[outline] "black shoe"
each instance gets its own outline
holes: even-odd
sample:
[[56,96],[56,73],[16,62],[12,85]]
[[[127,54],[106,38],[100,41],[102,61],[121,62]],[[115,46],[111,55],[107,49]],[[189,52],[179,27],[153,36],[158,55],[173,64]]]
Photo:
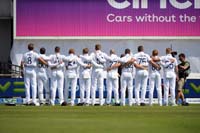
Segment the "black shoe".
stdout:
[[34,103],[30,103],[29,106],[36,106],[36,104]]
[[107,106],[111,106],[111,104],[107,103],[108,104],[104,104]]
[[85,104],[83,103],[78,103],[77,106],[83,106]]
[[22,105],[26,106],[29,106],[31,104],[28,103],[26,103]]
[[63,101],[65,102],[62,102],[61,106],[67,106],[67,102]]
[[40,107],[41,106],[45,105],[45,103],[40,103]]
[[52,104],[48,103],[45,103],[46,106],[50,106]]
[[120,106],[120,103],[115,103],[114,106]]
[[140,103],[140,106],[145,106],[145,103]]
[[189,103],[185,102],[184,103],[183,101],[182,106],[189,106]]

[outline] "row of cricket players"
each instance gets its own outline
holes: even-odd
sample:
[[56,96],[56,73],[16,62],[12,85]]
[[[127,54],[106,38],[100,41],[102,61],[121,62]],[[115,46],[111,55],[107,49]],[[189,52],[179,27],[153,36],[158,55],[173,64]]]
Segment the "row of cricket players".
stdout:
[[[34,45],[29,43],[28,47],[29,51],[23,55],[21,65],[23,69],[26,92],[26,103],[30,104],[39,105],[36,101],[38,87],[38,92],[39,100],[41,104],[44,99],[43,88],[45,88],[45,98],[48,103],[55,106],[56,91],[58,90],[59,102],[62,105],[69,101],[69,86],[71,86],[71,107],[75,104],[77,80],[77,69],[79,66],[80,95],[80,104],[90,105],[95,105],[96,93],[97,87],[99,90],[99,96],[100,106],[107,104],[111,104],[112,99],[112,91],[114,91],[114,98],[115,103],[112,103],[113,104],[125,106],[126,88],[128,91],[128,102],[129,106],[133,106],[133,89],[134,89],[135,99],[135,105],[139,105],[144,106],[148,77],[149,79],[150,86],[149,97],[149,105],[152,105],[154,86],[156,86],[158,100],[158,104],[168,106],[168,102],[169,88],[171,95],[171,105],[175,107],[175,92],[176,74],[178,70],[177,61],[171,54],[171,48],[166,48],[166,55],[160,57],[157,50],[153,50],[151,57],[144,52],[143,46],[138,46],[138,53],[132,55],[130,49],[125,49],[124,57],[119,57],[116,55],[114,50],[110,50],[110,56],[101,51],[101,44],[95,44],[95,52],[89,54],[88,48],[83,49],[83,54],[79,56],[75,55],[74,49],[70,49],[67,56],[60,54],[60,48],[55,46],[55,54],[48,56],[45,55],[45,48],[40,48],[40,54],[34,53]],[[104,70],[107,70],[107,92],[106,103],[104,103],[103,88],[104,74]],[[161,78],[160,71],[162,67],[164,75],[164,103],[162,103],[161,84]],[[121,98],[119,101],[119,87],[118,82],[119,78],[121,83]],[[133,86],[133,69],[135,69],[135,89]],[[121,67],[122,71],[121,75],[118,74],[118,67]],[[30,86],[32,89],[32,103],[30,97]],[[49,78],[47,73],[50,73],[50,88],[49,85]],[[140,94],[140,88],[141,90],[141,97]]]

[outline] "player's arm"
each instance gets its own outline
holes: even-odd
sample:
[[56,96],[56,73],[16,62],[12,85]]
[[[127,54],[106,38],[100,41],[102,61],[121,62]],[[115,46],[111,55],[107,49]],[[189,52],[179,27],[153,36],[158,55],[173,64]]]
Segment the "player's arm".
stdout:
[[78,64],[83,67],[86,68],[91,68],[92,65],[91,64],[87,64],[83,63],[81,59],[77,57],[77,59],[76,59]]
[[57,65],[57,68],[63,68],[65,65],[66,64],[62,61],[58,63],[60,64]]
[[105,55],[106,57],[105,53],[101,53],[103,54],[103,57],[98,55],[99,54],[96,54],[96,58],[102,63],[106,63]]
[[25,59],[24,55],[23,55],[20,65],[20,66],[23,71],[25,64]]
[[104,59],[105,57],[104,61],[112,61],[112,58],[105,53],[103,53]]
[[135,68],[143,70],[147,70],[148,68],[141,65],[136,62],[133,63],[135,64],[133,64]]
[[176,78],[177,82],[179,79],[178,70],[178,66],[175,67]]
[[161,59],[157,57],[151,56],[151,58],[154,62],[158,62],[162,60]]
[[41,64],[48,65],[48,62],[47,62],[41,57],[36,53],[34,54],[36,58]]
[[23,60],[22,59],[20,66],[23,71],[23,69],[25,64]]
[[175,68],[176,78],[177,82],[179,79],[179,75],[178,70],[179,72],[178,68],[178,64],[176,59],[173,60],[175,60],[174,65],[175,63]]
[[56,69],[59,64],[60,63],[51,63],[49,60],[48,62],[48,66],[52,69],[50,70]]
[[100,64],[97,64],[93,59],[91,62],[94,67],[100,68],[104,68],[104,66]]
[[153,65],[152,66],[159,70],[161,69],[160,65],[155,62],[151,59],[150,61],[149,59],[149,63]]
[[111,66],[107,68],[107,71],[109,71],[113,69],[115,69],[121,66],[121,63],[118,62],[116,63]]
[[182,70],[187,70],[189,67],[190,65],[187,61],[187,64],[186,62],[184,66],[180,65],[178,65],[178,68]]

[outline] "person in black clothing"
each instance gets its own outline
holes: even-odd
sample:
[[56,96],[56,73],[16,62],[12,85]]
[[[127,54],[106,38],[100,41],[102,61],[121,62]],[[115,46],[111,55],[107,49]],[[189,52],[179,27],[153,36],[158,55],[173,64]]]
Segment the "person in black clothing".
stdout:
[[180,97],[182,101],[182,103],[183,106],[187,106],[189,105],[185,100],[183,92],[183,88],[186,81],[186,79],[188,76],[190,72],[190,64],[186,59],[185,54],[181,53],[180,55],[179,53],[179,59],[181,62],[178,66],[178,72],[179,80],[177,82],[177,89],[176,104],[178,101]]

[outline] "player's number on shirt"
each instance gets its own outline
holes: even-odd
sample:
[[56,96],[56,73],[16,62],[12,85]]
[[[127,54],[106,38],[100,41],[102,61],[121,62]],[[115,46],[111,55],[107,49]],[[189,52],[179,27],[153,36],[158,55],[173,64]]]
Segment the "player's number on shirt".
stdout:
[[167,68],[172,69],[173,69],[174,66],[171,62],[167,67]]
[[32,64],[32,58],[30,57],[27,58],[28,64]]
[[157,70],[153,65],[152,68],[153,71]]
[[139,60],[139,64],[142,64],[147,62],[146,59],[147,58],[138,58]]
[[74,61],[70,61],[69,63],[68,61],[68,66],[72,66],[76,64],[76,62]]
[[96,61],[97,59],[97,64],[103,65],[102,64],[104,63],[100,62],[100,61],[97,57]]
[[46,68],[47,66],[39,62],[38,65],[39,68]]
[[[89,61],[85,61],[82,63],[89,65],[91,65],[91,62]],[[87,67],[86,67],[83,69],[91,69]]]
[[125,65],[125,68],[133,68],[133,65],[131,64],[127,65]]

